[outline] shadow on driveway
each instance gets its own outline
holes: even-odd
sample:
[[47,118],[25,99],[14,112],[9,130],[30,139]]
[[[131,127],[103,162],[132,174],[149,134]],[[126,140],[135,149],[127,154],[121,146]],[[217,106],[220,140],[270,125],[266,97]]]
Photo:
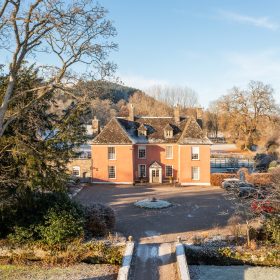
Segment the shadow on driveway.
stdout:
[[[136,186],[102,185],[91,185],[86,187],[74,198],[83,204],[88,205],[97,202],[106,204],[110,206],[115,210],[117,219],[116,230],[122,233],[126,236],[132,235],[137,240],[142,238],[151,239],[160,236],[169,236],[174,241],[177,235],[183,236],[190,231],[207,230],[217,226],[223,227],[227,225],[228,220],[232,214],[232,209],[229,203],[223,196],[223,190],[215,187],[187,187],[177,188],[169,186]],[[136,207],[133,203],[139,200],[154,197],[167,200],[174,205],[169,208],[158,210],[149,210]]]

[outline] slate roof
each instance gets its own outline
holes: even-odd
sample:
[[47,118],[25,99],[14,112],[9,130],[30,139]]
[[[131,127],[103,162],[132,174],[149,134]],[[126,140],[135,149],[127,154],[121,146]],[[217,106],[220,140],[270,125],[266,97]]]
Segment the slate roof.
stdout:
[[[135,121],[131,121],[124,118],[113,118],[105,127],[98,136],[93,139],[93,144],[124,144],[147,143],[168,143],[191,144],[211,144],[211,142],[204,134],[198,123],[193,117],[185,118],[181,118],[177,124],[173,117],[135,117]],[[168,139],[164,137],[164,128],[173,129],[173,137]],[[139,127],[143,128],[143,125],[147,130],[147,136],[138,136],[137,131]]]

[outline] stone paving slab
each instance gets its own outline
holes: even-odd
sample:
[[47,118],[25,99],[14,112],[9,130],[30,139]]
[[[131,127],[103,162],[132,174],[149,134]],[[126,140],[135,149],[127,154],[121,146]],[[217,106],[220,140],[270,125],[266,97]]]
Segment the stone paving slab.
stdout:
[[190,265],[189,268],[190,272],[191,280],[280,280],[280,268],[268,267],[263,267],[241,266],[222,266],[200,265]]

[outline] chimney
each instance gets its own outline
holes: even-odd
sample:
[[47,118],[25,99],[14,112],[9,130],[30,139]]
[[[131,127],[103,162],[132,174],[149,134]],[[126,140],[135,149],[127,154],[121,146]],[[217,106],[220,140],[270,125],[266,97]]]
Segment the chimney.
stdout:
[[201,108],[196,108],[196,119],[201,128],[202,128],[203,124],[203,109]]
[[129,115],[128,120],[133,121],[134,121],[135,116],[135,112],[134,105],[133,104],[129,104]]
[[180,109],[178,103],[174,108],[174,118],[176,123],[179,123],[180,121]]
[[99,121],[95,115],[94,118],[92,121],[92,128],[93,134],[99,134],[100,130],[100,125]]

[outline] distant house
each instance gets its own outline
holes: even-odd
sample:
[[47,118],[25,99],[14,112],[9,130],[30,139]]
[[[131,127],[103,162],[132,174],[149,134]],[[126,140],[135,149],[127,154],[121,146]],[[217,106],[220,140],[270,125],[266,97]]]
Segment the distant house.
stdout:
[[197,119],[193,117],[181,117],[179,107],[174,108],[174,116],[170,117],[142,117],[134,115],[134,107],[131,105],[128,118],[113,118],[96,137],[92,140],[92,182],[99,183],[131,184],[137,181],[143,180],[152,183],[161,183],[171,181],[180,183],[183,185],[210,185],[210,149],[211,141],[206,137],[201,128]]

